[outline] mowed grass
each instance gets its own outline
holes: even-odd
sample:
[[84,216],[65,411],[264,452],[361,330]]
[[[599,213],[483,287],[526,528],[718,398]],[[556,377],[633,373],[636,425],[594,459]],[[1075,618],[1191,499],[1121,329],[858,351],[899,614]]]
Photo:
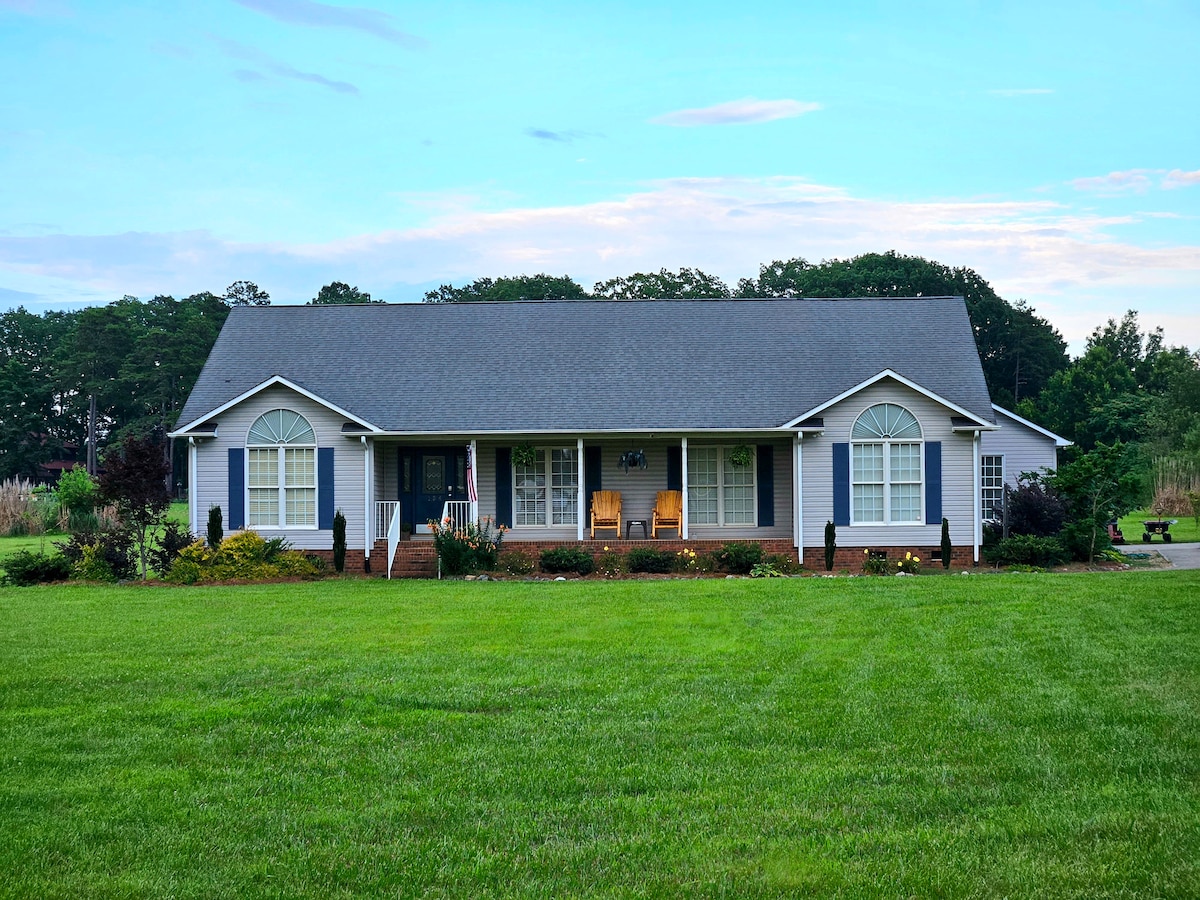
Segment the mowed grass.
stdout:
[[1196,897],[1200,891],[1200,576],[1187,571],[1073,575],[977,575],[946,578],[524,583],[349,581],[205,589],[60,587],[0,590],[0,896],[340,897],[362,895],[438,897],[656,897],[899,896]]

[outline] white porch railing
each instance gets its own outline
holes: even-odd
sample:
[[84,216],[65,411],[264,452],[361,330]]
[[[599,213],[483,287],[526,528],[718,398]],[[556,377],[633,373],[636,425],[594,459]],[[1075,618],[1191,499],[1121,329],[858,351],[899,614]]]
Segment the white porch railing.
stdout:
[[456,530],[461,528],[473,521],[472,510],[472,502],[465,501],[446,501],[444,505],[441,519],[442,523]]
[[391,521],[394,514],[400,507],[400,501],[375,501],[374,529],[372,535],[374,541],[386,536]]
[[388,548],[387,555],[388,562],[387,573],[387,578],[391,580],[394,560],[400,537],[400,522],[401,510],[399,502],[393,504],[395,508],[387,528],[387,544]]

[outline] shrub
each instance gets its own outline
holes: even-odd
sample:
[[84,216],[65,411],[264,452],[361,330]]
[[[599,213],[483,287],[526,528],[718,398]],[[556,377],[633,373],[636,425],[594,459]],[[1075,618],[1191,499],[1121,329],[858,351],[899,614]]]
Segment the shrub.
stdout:
[[311,558],[300,552],[288,549],[290,545],[282,537],[267,541],[253,531],[236,532],[223,540],[216,551],[198,539],[181,550],[166,575],[168,581],[189,584],[204,582],[235,580],[260,580],[284,577],[315,577],[323,571],[323,565],[319,566]]
[[4,582],[12,585],[23,586],[68,580],[72,573],[71,562],[63,555],[58,553],[52,554],[24,550],[14,553],[2,562],[6,571]]
[[586,551],[571,547],[561,547],[542,551],[540,558],[540,566],[543,571],[549,573],[562,573],[573,572],[583,576],[593,572],[595,565],[594,560]]
[[749,572],[750,578],[759,578],[784,577],[784,573],[769,562],[763,562],[753,566]]
[[170,569],[174,561],[182,550],[197,540],[196,536],[191,533],[188,529],[174,521],[168,520],[164,525],[161,533],[157,538],[149,553],[151,564],[160,575],[165,575]]
[[765,557],[763,561],[766,564],[774,568],[782,574],[787,575],[796,574],[803,571],[803,566],[793,556],[785,554],[772,554]]
[[671,572],[675,558],[673,554],[668,551],[662,551],[649,547],[638,547],[629,551],[627,555],[627,564],[631,573],[642,573],[665,574]]
[[33,486],[31,481],[19,479],[4,480],[0,485],[0,535],[15,535],[27,533],[29,520],[33,509]]
[[55,490],[60,506],[69,512],[72,517],[81,513],[93,513],[96,504],[98,489],[97,483],[82,466],[77,466],[62,473]]
[[209,546],[214,549],[218,549],[224,537],[223,528],[223,516],[221,508],[218,504],[211,506],[208,514],[207,531],[207,541]]
[[527,575],[533,573],[537,567],[537,562],[530,554],[517,550],[509,550],[499,555],[499,569],[511,575]]
[[611,551],[606,547],[604,552],[598,555],[595,560],[595,571],[600,575],[607,578],[618,578],[626,571],[626,564],[620,553]]
[[81,559],[73,566],[73,576],[79,580],[91,582],[115,582],[117,578],[111,566],[106,559],[102,548],[98,545],[87,545],[82,548]]
[[433,531],[435,548],[440,559],[442,572],[451,577],[495,569],[506,527],[502,525],[493,527],[493,519],[487,518],[456,528],[448,518],[442,522],[430,521],[429,524]]
[[340,574],[344,571],[346,551],[346,519],[339,508],[334,516],[333,525],[333,561],[335,570]]
[[941,549],[942,564],[944,569],[949,569],[951,564],[952,552],[952,547],[949,529],[949,523],[947,518],[943,518],[942,523],[940,551]]
[[695,550],[689,548],[685,548],[676,552],[673,564],[673,569],[678,572],[685,573],[693,573],[703,571],[703,567],[705,560],[698,555]]
[[824,533],[824,562],[826,571],[832,571],[833,567],[836,550],[836,527],[832,521],[827,521]]
[[888,562],[886,551],[873,551],[869,549],[864,549],[863,573],[867,575],[888,575],[892,574],[891,568]]
[[1035,535],[1041,537],[1049,537],[1059,533],[1066,518],[1066,504],[1060,496],[1035,477],[1029,478],[1022,476],[1016,489],[1006,488],[1009,535]]
[[902,573],[912,575],[920,574],[920,557],[914,555],[910,552],[906,552],[904,558],[897,561],[897,570]]
[[721,550],[716,552],[716,558],[721,569],[732,574],[747,575],[755,565],[763,561],[763,551],[761,545],[755,543],[739,542],[725,543]]
[[81,531],[73,533],[69,540],[56,543],[59,549],[72,565],[73,569],[77,569],[83,562],[86,551],[91,547],[92,561],[89,566],[97,566],[101,558],[111,574],[111,580],[127,580],[133,577],[136,571],[132,539],[125,530],[109,528],[95,531]]
[[1061,540],[1054,537],[1041,537],[1033,535],[1013,535],[1006,539],[1002,539],[984,551],[985,558],[990,563],[997,566],[1016,565],[1034,566],[1042,568],[1065,563],[1071,556]]

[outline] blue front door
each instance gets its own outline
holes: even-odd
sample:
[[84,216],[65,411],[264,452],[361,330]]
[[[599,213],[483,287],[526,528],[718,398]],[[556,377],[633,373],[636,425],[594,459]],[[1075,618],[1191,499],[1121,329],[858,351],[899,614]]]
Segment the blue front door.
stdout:
[[434,448],[403,448],[400,452],[400,496],[404,517],[411,511],[415,531],[424,532],[429,521],[441,519],[445,501],[466,499],[466,449],[461,447],[438,447]]

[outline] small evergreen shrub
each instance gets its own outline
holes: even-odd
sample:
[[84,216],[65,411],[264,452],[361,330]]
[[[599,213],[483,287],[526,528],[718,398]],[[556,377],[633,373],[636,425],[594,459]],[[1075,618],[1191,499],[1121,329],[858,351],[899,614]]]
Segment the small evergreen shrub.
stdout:
[[560,547],[542,551],[540,558],[540,566],[542,571],[553,574],[573,572],[583,576],[593,572],[595,565],[593,558],[585,551],[571,547]]
[[340,509],[335,514],[333,522],[333,560],[335,571],[340,574],[344,571],[346,551],[346,520]]
[[824,532],[824,562],[826,571],[832,571],[834,564],[836,549],[836,527],[832,521],[827,521]]
[[748,575],[753,567],[762,562],[764,556],[762,546],[756,543],[740,542],[725,543],[721,550],[716,552],[716,558],[721,569],[732,574],[743,575]]
[[211,506],[208,514],[207,531],[207,542],[210,547],[215,550],[219,548],[224,536],[223,529],[223,516],[221,508],[218,504]]
[[15,553],[3,560],[2,564],[5,570],[4,583],[19,586],[28,586],[37,584],[64,581],[72,576],[72,563],[61,553],[49,554],[24,550]]
[[1013,535],[1008,538],[1000,540],[991,546],[984,548],[984,557],[991,565],[1002,566],[1022,565],[1043,568],[1064,563],[1070,559],[1070,553],[1062,541],[1054,537],[1041,537],[1033,535]]
[[940,547],[942,564],[944,569],[949,569],[951,564],[952,550],[953,550],[950,537],[948,518],[942,518],[941,540]]
[[637,547],[628,551],[627,558],[628,569],[632,573],[641,573],[664,574],[672,571],[674,560],[674,555],[668,551],[662,551],[649,547]]
[[82,548],[81,559],[73,566],[73,577],[79,580],[89,582],[115,582],[117,578],[104,554],[103,549],[98,545],[89,545]]
[[236,580],[265,580],[286,577],[317,577],[322,569],[303,553],[289,549],[290,545],[280,537],[267,541],[255,532],[248,530],[234,533],[222,541],[219,549],[214,550],[203,541],[197,540],[181,550],[166,576],[167,581],[188,584]]

